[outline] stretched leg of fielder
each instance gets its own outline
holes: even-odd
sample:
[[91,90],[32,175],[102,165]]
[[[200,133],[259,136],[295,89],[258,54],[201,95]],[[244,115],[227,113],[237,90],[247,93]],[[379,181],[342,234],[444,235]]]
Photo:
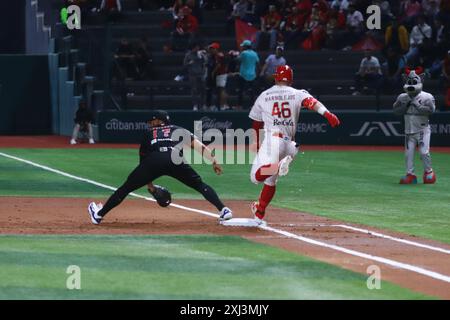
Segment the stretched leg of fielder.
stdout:
[[158,166],[157,161],[151,161],[155,159],[151,159],[150,161],[147,160],[137,166],[130,174],[124,184],[121,185],[108,199],[104,206],[92,202],[88,207],[92,223],[99,224],[106,214],[121,203],[128,195],[130,193],[148,184],[148,183],[161,176],[162,169]]
[[182,164],[172,167],[171,171],[168,175],[176,179],[184,184],[200,193],[206,200],[216,207],[220,214],[220,219],[227,220],[232,218],[232,211],[227,207],[222,202],[214,189],[205,183],[203,181],[196,171],[190,166],[187,164]]

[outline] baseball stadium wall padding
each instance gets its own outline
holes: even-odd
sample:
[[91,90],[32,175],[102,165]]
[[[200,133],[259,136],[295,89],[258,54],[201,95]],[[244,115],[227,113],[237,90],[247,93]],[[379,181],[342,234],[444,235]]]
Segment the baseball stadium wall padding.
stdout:
[[48,59],[47,55],[0,55],[0,134],[46,134],[50,133],[51,120],[50,115],[50,93],[49,80]]
[[[302,111],[298,130],[297,141],[303,144],[330,144],[353,145],[404,145],[404,131],[403,118],[395,115],[389,111],[382,112],[366,111],[340,111],[336,113],[342,121],[342,125],[338,128],[334,129],[329,126],[324,118],[314,112]],[[146,121],[151,116],[153,112],[133,111],[120,112],[114,111],[98,112],[99,140],[105,142],[140,143],[143,131],[147,128]],[[251,127],[251,121],[248,117],[248,112],[209,112],[175,111],[169,112],[173,124],[179,125],[196,133],[199,129],[199,122],[194,129],[195,121],[201,121],[202,132],[208,129],[218,129],[225,133],[226,129],[247,129]],[[450,112],[436,112],[431,118],[430,122],[432,131],[431,144],[435,146],[450,146]]]

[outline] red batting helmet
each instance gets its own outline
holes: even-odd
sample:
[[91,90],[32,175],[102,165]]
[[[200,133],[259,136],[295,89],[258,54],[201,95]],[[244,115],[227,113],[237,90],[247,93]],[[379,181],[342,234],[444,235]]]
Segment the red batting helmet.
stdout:
[[275,81],[279,81],[292,82],[293,80],[293,70],[287,65],[283,65],[285,66],[278,66],[274,75],[274,77]]

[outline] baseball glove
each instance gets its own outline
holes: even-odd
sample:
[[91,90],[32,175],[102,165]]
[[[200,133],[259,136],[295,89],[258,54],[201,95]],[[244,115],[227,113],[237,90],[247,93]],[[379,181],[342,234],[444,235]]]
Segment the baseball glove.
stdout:
[[148,190],[150,194],[154,197],[158,204],[162,207],[166,207],[170,205],[171,201],[171,194],[167,189],[163,187],[158,185],[154,185],[156,191],[152,192],[149,190]]

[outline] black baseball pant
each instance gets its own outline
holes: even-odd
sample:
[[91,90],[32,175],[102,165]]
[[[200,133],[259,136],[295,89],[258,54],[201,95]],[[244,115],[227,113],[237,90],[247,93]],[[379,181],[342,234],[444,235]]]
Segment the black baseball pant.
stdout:
[[216,207],[219,212],[224,208],[224,206],[214,189],[204,183],[196,171],[189,164],[174,164],[171,159],[171,152],[154,152],[144,159],[130,174],[124,184],[117,189],[109,198],[102,209],[97,214],[103,217],[111,210],[122,202],[128,194],[144,186],[162,176],[169,176],[174,178],[197,191],[204,196],[204,198]]

